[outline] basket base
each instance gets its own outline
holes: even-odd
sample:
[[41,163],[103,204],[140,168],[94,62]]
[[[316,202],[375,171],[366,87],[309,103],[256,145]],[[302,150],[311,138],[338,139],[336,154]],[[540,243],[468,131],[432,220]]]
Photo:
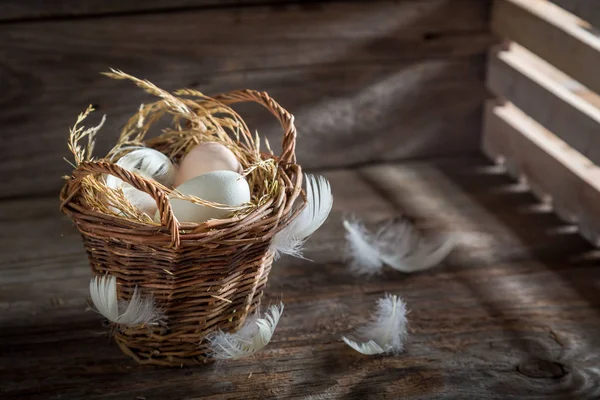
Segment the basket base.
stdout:
[[178,367],[193,366],[209,364],[215,361],[207,352],[201,355],[197,356],[179,357],[171,355],[163,356],[156,352],[152,353],[142,352],[137,349],[133,349],[127,346],[127,340],[117,334],[115,336],[115,340],[121,351],[130,357],[138,363],[142,365],[152,365],[168,367]]
[[171,329],[167,327],[145,327],[116,330],[114,339],[122,352],[141,364],[175,367],[191,366],[207,364],[215,361],[211,354],[208,341],[206,337],[209,333],[217,330],[232,331],[238,330],[245,323],[246,316],[258,309],[273,261],[273,255],[270,251],[264,257],[252,285],[256,289],[248,292],[248,299],[245,307],[240,307],[235,316],[223,322],[223,318],[219,317],[218,323],[208,326],[196,325],[192,331],[188,330],[182,333],[181,329]]

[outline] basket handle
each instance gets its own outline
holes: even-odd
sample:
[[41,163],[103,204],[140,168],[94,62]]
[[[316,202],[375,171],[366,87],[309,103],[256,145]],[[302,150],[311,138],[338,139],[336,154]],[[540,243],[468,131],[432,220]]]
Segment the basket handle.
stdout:
[[296,163],[295,147],[297,131],[294,122],[294,116],[282,107],[265,92],[261,92],[254,90],[244,89],[216,95],[212,97],[226,105],[244,102],[255,102],[262,105],[272,113],[279,121],[284,130],[284,134],[282,144],[282,153],[279,160],[283,163]]
[[82,162],[73,173],[69,187],[67,189],[66,197],[61,206],[62,209],[78,191],[81,187],[81,182],[84,177],[90,174],[107,174],[112,175],[130,184],[135,188],[148,194],[156,201],[157,206],[161,219],[161,224],[169,229],[171,234],[171,246],[178,249],[180,245],[180,237],[179,233],[180,225],[174,214],[166,193],[154,184],[152,180],[148,180],[121,167],[115,164],[104,161],[98,161],[96,162]]

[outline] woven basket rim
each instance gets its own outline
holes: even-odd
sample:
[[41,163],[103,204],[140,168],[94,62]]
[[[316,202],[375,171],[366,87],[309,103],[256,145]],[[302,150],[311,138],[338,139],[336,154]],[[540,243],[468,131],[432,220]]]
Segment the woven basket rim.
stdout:
[[[167,241],[173,248],[179,248],[183,242],[209,243],[211,239],[216,237],[234,240],[240,235],[240,230],[247,231],[262,225],[273,223],[271,229],[257,231],[261,234],[251,235],[247,238],[237,238],[241,242],[245,241],[267,240],[288,223],[306,206],[305,194],[302,190],[302,169],[296,162],[295,152],[296,132],[293,116],[270,97],[266,92],[245,89],[216,95],[212,97],[225,105],[243,102],[255,102],[262,105],[278,119],[284,131],[282,143],[282,154],[277,156],[261,152],[262,157],[274,159],[278,165],[277,176],[282,184],[280,194],[261,206],[240,217],[206,221],[202,223],[180,223],[173,215],[167,194],[155,182],[120,167],[104,158],[94,161],[84,161],[75,168],[60,192],[61,211],[78,223],[84,222],[101,236],[110,236],[138,243],[151,242],[157,245],[164,245]],[[134,187],[151,195],[156,200],[161,219],[161,225],[149,224],[122,217],[103,213],[93,209],[81,201],[81,182],[84,177],[91,174],[111,174],[130,184]],[[292,212],[292,208],[299,196],[303,202]],[[135,238],[136,234],[141,237]]]

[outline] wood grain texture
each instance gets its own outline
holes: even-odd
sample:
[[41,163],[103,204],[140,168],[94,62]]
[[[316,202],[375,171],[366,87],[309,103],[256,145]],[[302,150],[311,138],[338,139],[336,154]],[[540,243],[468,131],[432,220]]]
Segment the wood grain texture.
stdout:
[[[267,290],[267,303],[282,299],[287,307],[271,343],[253,359],[234,362],[217,371],[212,366],[175,369],[136,366],[108,340],[101,325],[101,317],[85,310],[89,269],[75,229],[58,213],[55,198],[3,202],[0,208],[0,360],[0,389],[3,400],[24,399],[267,399],[286,398],[309,399],[552,399],[596,399],[599,395],[600,304],[596,285],[600,278],[596,255],[584,241],[549,212],[536,212],[537,202],[529,193],[514,191],[512,181],[481,158],[373,166],[358,170],[331,170],[322,172],[330,179],[336,200],[330,220],[309,240],[306,255],[313,261],[285,258],[275,264]],[[407,276],[390,271],[368,280],[348,276],[340,250],[345,245],[340,219],[351,212],[371,225],[406,212],[425,229],[453,231],[461,238],[457,249],[442,266],[424,273]],[[406,352],[396,357],[365,357],[354,353],[341,342],[339,337],[364,321],[377,298],[387,292],[401,294],[409,304],[411,333]]]
[[[0,80],[4,86],[0,96],[0,120],[4,141],[0,153],[0,172],[10,180],[0,191],[0,197],[23,196],[54,192],[60,187],[60,176],[68,172],[66,137],[76,115],[90,104],[98,105],[97,121],[104,112],[109,118],[99,137],[97,155],[105,154],[126,118],[151,98],[127,83],[112,81],[98,73],[114,67],[147,79],[168,90],[193,86],[208,94],[242,88],[266,90],[295,116],[299,132],[298,157],[304,167],[329,167],[411,157],[476,151],[482,100],[487,95],[483,83],[485,53],[492,39],[487,29],[487,2],[456,2],[452,0],[427,0],[415,2],[360,4],[329,4],[313,9],[275,11],[267,7],[83,20],[20,24],[0,27]],[[282,138],[274,118],[258,108],[239,108],[251,127],[268,137],[276,150]]]
[[576,15],[583,20],[588,22],[595,27],[600,27],[600,8],[597,3],[593,0],[548,0],[570,12]]
[[514,41],[527,48],[592,90],[600,93],[600,76],[597,72],[597,67],[600,63],[600,37],[587,29],[585,23],[578,18],[559,7],[545,0],[495,0],[492,15],[492,29],[497,33]]
[[[326,0],[146,0],[142,2],[134,0],[87,0],[83,1],[75,0],[48,1],[44,0],[4,0],[0,6],[0,21],[17,22],[44,19],[87,17],[110,15],[157,12],[171,12],[179,10],[189,10],[209,8],[231,8],[260,5],[280,9],[284,8],[313,7],[315,3],[323,2]],[[336,0],[340,2],[347,2],[356,0]],[[400,0],[404,1],[416,1],[414,0]]]
[[91,16],[100,16],[108,14],[172,11],[182,9],[189,9],[211,7],[226,7],[252,5],[258,3],[271,3],[284,5],[285,0],[270,0],[266,1],[256,0],[147,0],[142,2],[133,0],[110,1],[102,0],[88,0],[84,1],[72,0],[51,1],[41,0],[4,0],[0,6],[0,21],[29,20],[56,18]]
[[576,91],[580,85],[572,81],[539,58],[520,46],[513,44],[509,51],[494,52],[489,58],[487,78],[487,84],[491,91],[514,104],[528,115],[596,164],[600,164],[600,110],[596,105],[589,102]]
[[524,176],[540,197],[549,197],[556,212],[565,220],[578,225],[582,234],[595,244],[600,246],[600,168],[571,148],[546,129],[510,103],[500,106],[490,103],[486,112],[483,144],[485,152],[494,159],[501,157],[506,159],[514,169],[516,177]]

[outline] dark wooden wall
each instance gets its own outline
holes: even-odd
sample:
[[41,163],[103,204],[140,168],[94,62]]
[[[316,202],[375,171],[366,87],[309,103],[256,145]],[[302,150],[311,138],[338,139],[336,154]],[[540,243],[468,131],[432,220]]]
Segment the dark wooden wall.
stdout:
[[[0,198],[54,194],[61,186],[61,176],[71,168],[61,159],[69,155],[66,142],[69,127],[88,104],[94,104],[98,110],[90,123],[107,114],[107,123],[100,133],[97,155],[104,154],[128,116],[151,98],[127,83],[109,80],[98,73],[113,67],[147,79],[168,90],[191,86],[208,94],[241,88],[266,90],[295,115],[299,131],[298,152],[300,162],[307,168],[334,167],[431,156],[464,154],[478,150],[482,104],[486,95],[483,80],[486,49],[494,42],[488,30],[488,0],[423,0],[295,3],[281,2],[191,0],[134,2],[10,0],[0,3],[0,172],[3,178]],[[275,149],[281,135],[269,114],[257,108],[241,108],[251,127],[268,136]]]

